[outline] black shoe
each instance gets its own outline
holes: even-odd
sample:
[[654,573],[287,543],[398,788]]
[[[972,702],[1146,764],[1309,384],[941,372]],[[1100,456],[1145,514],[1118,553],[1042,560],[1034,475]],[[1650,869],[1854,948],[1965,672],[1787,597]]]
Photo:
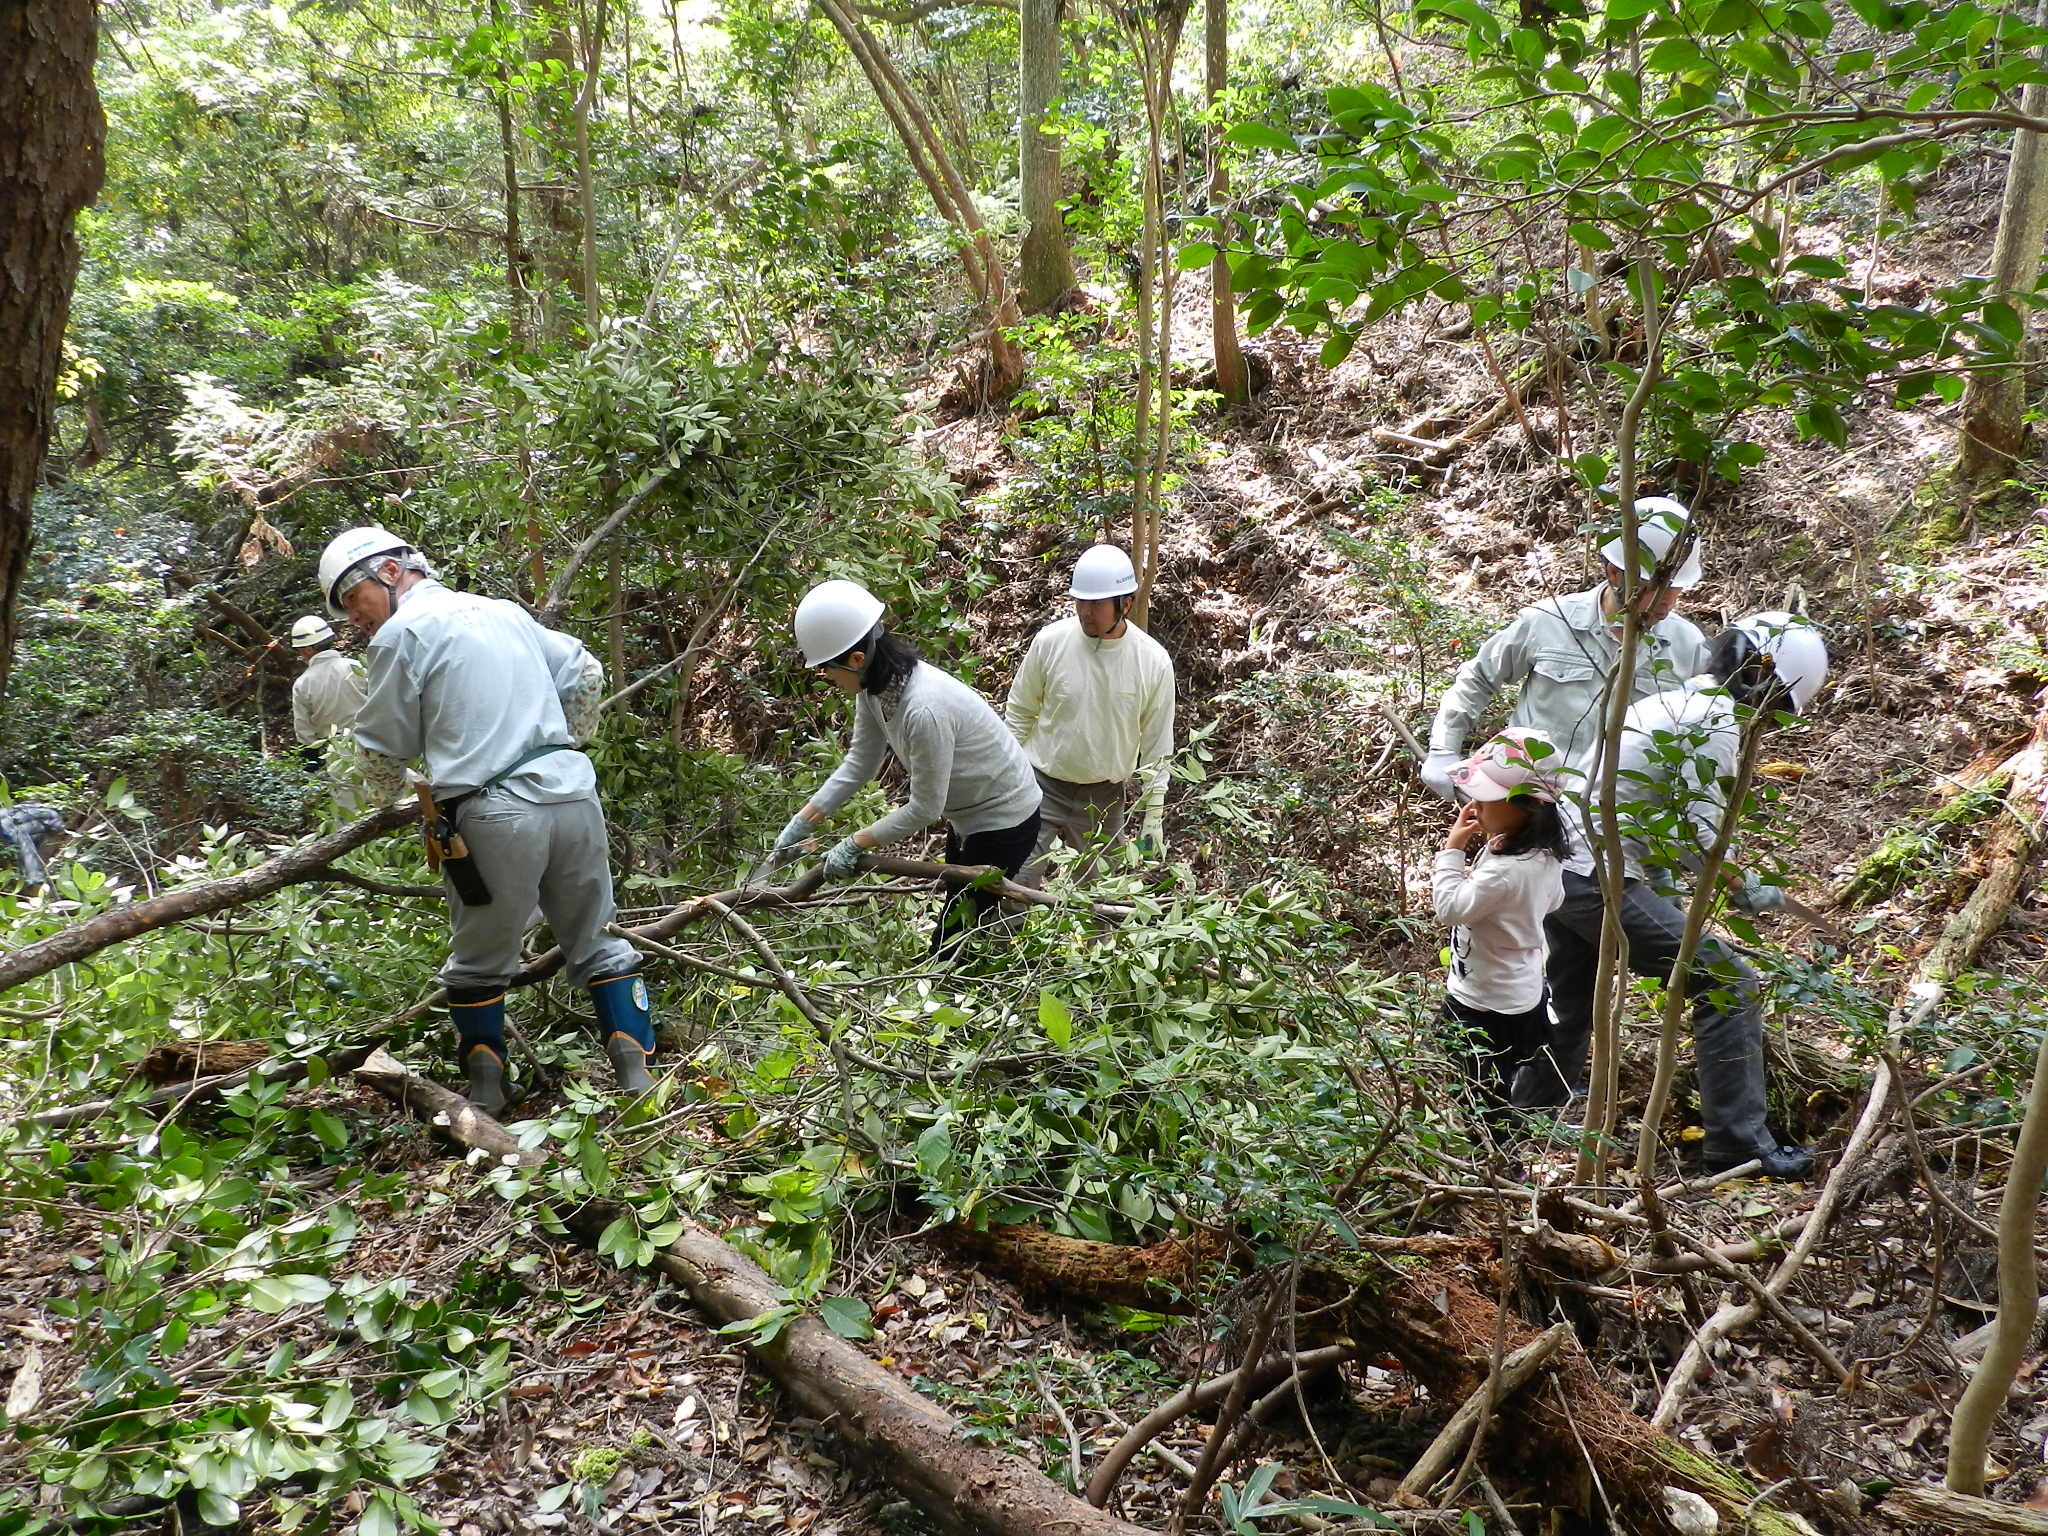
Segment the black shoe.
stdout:
[[1703,1166],[1706,1174],[1718,1174],[1753,1160],[1758,1161],[1760,1165],[1756,1176],[1788,1181],[1804,1181],[1812,1175],[1815,1159],[1811,1148],[1797,1145],[1774,1145],[1737,1158],[1705,1159]]

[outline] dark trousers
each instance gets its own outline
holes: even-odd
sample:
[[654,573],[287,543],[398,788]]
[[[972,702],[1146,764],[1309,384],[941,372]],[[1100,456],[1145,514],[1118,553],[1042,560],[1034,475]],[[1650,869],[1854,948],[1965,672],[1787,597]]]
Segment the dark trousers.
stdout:
[[[949,825],[945,854],[946,863],[964,866],[989,865],[999,869],[1014,881],[1033,852],[1039,836],[1041,817],[1036,809],[1025,820],[1009,828],[982,831],[963,837]],[[995,911],[1000,898],[993,892],[965,887],[949,887],[933,934],[931,953],[938,958],[949,959],[956,954],[971,929],[981,924]]]
[[[1745,1159],[1777,1144],[1768,1126],[1758,988],[1755,974],[1731,949],[1711,938],[1702,939],[1688,980],[1704,1136],[1702,1154],[1709,1163]],[[1555,1021],[1550,1037],[1549,1102],[1561,1102],[1565,1083],[1583,1085],[1590,1039],[1604,902],[1597,878],[1564,871],[1564,903],[1544,920],[1548,950],[1546,974]],[[1667,980],[1681,946],[1685,913],[1642,881],[1631,879],[1624,886],[1621,916],[1628,966],[1635,975]]]
[[1510,1088],[1519,1069],[1536,1060],[1549,1040],[1549,1018],[1545,1001],[1522,1013],[1502,1013],[1473,1007],[1446,996],[1442,1013],[1447,1022],[1464,1030],[1471,1038],[1460,1055],[1463,1068],[1478,1090],[1490,1121],[1512,1106]]

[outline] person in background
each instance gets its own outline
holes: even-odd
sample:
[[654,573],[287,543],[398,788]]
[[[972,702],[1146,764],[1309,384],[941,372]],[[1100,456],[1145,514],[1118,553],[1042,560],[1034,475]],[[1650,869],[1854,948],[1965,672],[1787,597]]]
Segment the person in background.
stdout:
[[1518,1071],[1537,1057],[1548,1037],[1544,967],[1544,918],[1563,901],[1562,862],[1568,849],[1555,784],[1543,765],[1557,756],[1555,746],[1540,732],[1523,728],[1504,731],[1449,774],[1455,790],[1467,797],[1435,858],[1431,884],[1435,917],[1452,930],[1444,1012],[1447,1020],[1475,1038],[1467,1067],[1494,1122],[1510,1107],[1510,1086]]
[[486,899],[466,901],[449,874],[450,954],[441,971],[470,1099],[490,1114],[508,1103],[504,992],[519,968],[521,939],[537,906],[547,916],[571,981],[588,986],[619,1088],[635,1094],[653,1087],[645,1062],[656,1041],[639,955],[626,940],[605,931],[615,915],[608,838],[591,762],[577,746],[594,731],[603,690],[602,668],[579,640],[537,624],[518,604],[449,590],[410,542],[381,528],[364,526],[338,535],[322,555],[318,574],[327,606],[369,634],[367,697],[353,727],[360,774],[378,803],[387,803],[405,789],[408,763],[422,759],[441,821],[461,837]]
[[1140,815],[1139,851],[1150,858],[1163,853],[1163,808],[1174,735],[1174,667],[1163,647],[1127,617],[1138,583],[1130,557],[1113,545],[1099,544],[1085,551],[1076,563],[1069,588],[1075,612],[1042,628],[1035,637],[1006,697],[1005,719],[1029,757],[1043,800],[1035,864],[1056,836],[1078,851],[1121,840],[1135,805]]
[[36,802],[23,802],[0,808],[0,847],[10,847],[15,854],[24,890],[33,891],[48,882],[44,843],[57,841],[67,831],[62,816],[54,807]]
[[[1039,836],[1041,793],[1023,748],[981,694],[920,658],[915,648],[886,628],[882,602],[857,583],[833,579],[810,589],[795,611],[793,630],[804,664],[855,701],[851,744],[840,766],[790,820],[775,842],[772,859],[783,864],[815,844],[817,829],[880,771],[885,751],[893,752],[909,777],[908,799],[901,807],[835,843],[823,860],[827,879],[845,881],[857,875],[860,854],[901,841],[943,818],[947,824],[946,863],[995,866],[1011,879],[1020,873]],[[989,915],[998,900],[991,892],[953,888],[946,897],[932,941],[932,953],[948,958],[958,951],[967,927]]]
[[[306,615],[293,622],[289,642],[302,667],[292,689],[294,733],[308,767],[322,767],[330,737],[351,731],[366,696],[366,672],[361,663],[337,650],[337,635],[330,621],[318,615]],[[348,812],[360,808],[361,799],[356,790],[330,768],[338,803]]]
[[[1805,710],[1826,677],[1826,643],[1814,625],[1787,613],[1761,613],[1739,620],[1710,644],[1699,675],[1630,707],[1617,756],[1624,877],[1620,911],[1628,965],[1636,975],[1667,979],[1682,943],[1686,913],[1670,893],[1672,866],[1657,869],[1653,851],[1676,828],[1677,866],[1696,869],[1719,836],[1747,717]],[[1705,936],[1696,951],[1688,979],[1707,1172],[1720,1172],[1756,1158],[1770,1178],[1805,1178],[1814,1164],[1809,1147],[1782,1144],[1769,1127],[1757,977],[1729,946]],[[1566,1083],[1578,1089],[1585,1073],[1605,907],[1589,836],[1574,848],[1563,875],[1563,900],[1545,921],[1554,1022],[1549,1059],[1532,1065],[1518,1091],[1528,1103],[1563,1103]],[[1732,868],[1724,872],[1736,904],[1759,912],[1783,903],[1783,888]]]
[[[1604,580],[1587,591],[1545,599],[1526,607],[1461,667],[1438,707],[1421,770],[1422,782],[1448,800],[1453,795],[1450,773],[1461,762],[1467,738],[1504,688],[1520,688],[1509,724],[1539,729],[1556,745],[1565,790],[1590,785],[1599,747],[1604,701],[1619,658],[1624,549],[1618,538],[1603,545]],[[1688,550],[1673,569],[1671,559],[1688,529],[1689,512],[1671,498],[1651,497],[1636,501],[1639,553],[1645,565],[1634,600],[1642,625],[1631,697],[1639,699],[1677,684],[1698,671],[1705,643],[1699,628],[1675,612],[1680,595],[1700,583],[1703,569],[1696,550]]]

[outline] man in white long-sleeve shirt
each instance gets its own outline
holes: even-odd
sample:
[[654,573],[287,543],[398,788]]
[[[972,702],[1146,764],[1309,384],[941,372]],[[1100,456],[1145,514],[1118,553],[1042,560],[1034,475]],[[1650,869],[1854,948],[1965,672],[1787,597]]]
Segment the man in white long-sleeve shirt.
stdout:
[[1136,804],[1142,829],[1140,850],[1151,856],[1163,850],[1163,805],[1173,747],[1175,684],[1172,662],[1158,642],[1130,622],[1127,611],[1138,584],[1129,556],[1113,545],[1096,545],[1080,556],[1070,586],[1076,614],[1044,627],[1034,639],[1007,696],[1004,718],[1029,756],[1043,795],[1041,832],[1033,862],[1043,855],[1055,835],[1079,850],[1120,838]]
[[[367,692],[366,673],[361,663],[337,650],[334,627],[320,615],[305,615],[294,622],[289,641],[303,668],[292,689],[294,733],[311,767],[326,764],[326,747],[331,737],[351,731]],[[327,764],[337,800],[346,811],[359,809],[363,798],[340,771],[341,762]]]
[[359,528],[335,538],[320,562],[326,602],[369,634],[367,697],[353,727],[362,779],[385,802],[403,791],[408,763],[421,759],[443,819],[462,839],[486,894],[465,901],[450,877],[451,953],[441,971],[471,1099],[492,1114],[506,1105],[505,990],[519,967],[521,939],[537,904],[552,928],[571,980],[588,986],[620,1088],[637,1093],[653,1086],[644,1064],[655,1040],[639,955],[626,940],[605,933],[614,913],[607,835],[592,765],[578,746],[595,728],[603,670],[579,640],[541,626],[516,604],[452,591],[437,581],[421,552],[382,528]]

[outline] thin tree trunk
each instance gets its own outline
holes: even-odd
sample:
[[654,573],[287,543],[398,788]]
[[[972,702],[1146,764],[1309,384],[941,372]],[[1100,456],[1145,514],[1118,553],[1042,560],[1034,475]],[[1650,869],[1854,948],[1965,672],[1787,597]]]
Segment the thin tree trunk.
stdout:
[[586,336],[594,340],[603,320],[603,303],[597,269],[597,230],[593,166],[588,125],[598,85],[609,20],[607,0],[597,0],[597,14],[594,26],[586,12],[581,19],[581,76],[572,121],[581,230],[580,291]]
[[1023,380],[1023,358],[1009,332],[1022,318],[1001,259],[977,211],[971,194],[924,110],[872,33],[840,0],[817,0],[818,7],[846,42],[870,84],[940,212],[958,230],[963,242],[960,256],[983,305],[988,363],[981,393],[989,401],[1007,399]]
[[1212,118],[1208,138],[1208,206],[1215,223],[1216,254],[1210,267],[1212,355],[1218,393],[1230,404],[1245,404],[1250,398],[1249,380],[1240,344],[1232,278],[1226,252],[1232,234],[1228,210],[1229,178],[1222,139],[1223,125],[1216,117],[1219,102],[1228,85],[1228,0],[1205,0],[1205,70],[1206,100]]
[[32,506],[51,437],[62,341],[80,257],[73,224],[77,213],[93,201],[102,183],[105,123],[94,81],[97,9],[87,0],[44,0],[0,6],[0,690],[4,690],[17,634],[17,609],[33,535]]
[[[2020,361],[2010,368],[1973,372],[1967,386],[1961,413],[1957,478],[1965,499],[1982,495],[2010,473],[2025,444],[2025,363],[2028,307],[2013,301],[2013,295],[2031,290],[2042,270],[2044,238],[2048,238],[2048,148],[2040,131],[2016,129],[1992,260],[1991,293],[2012,306],[2021,317]],[[2048,83],[2034,82],[2024,87],[2019,112],[2036,119],[2048,115]],[[2048,0],[2041,0],[2035,11],[2035,26],[2048,26]],[[2048,62],[2048,45],[2036,57]]]
[[[513,354],[523,354],[526,348],[527,275],[522,228],[517,143],[511,110],[512,79],[504,51],[506,47],[504,0],[491,0],[490,14],[493,27],[499,30],[496,108],[503,176],[505,277],[507,293],[506,313],[508,334]],[[536,600],[546,587],[544,534],[534,493],[531,454],[523,438],[514,457],[520,476],[520,500],[527,510],[526,527],[531,588]]]
[[1020,254],[1021,306],[1029,314],[1051,309],[1076,286],[1076,276],[1061,217],[1061,150],[1059,138],[1041,130],[1061,86],[1060,0],[1021,0],[1020,21],[1019,157],[1021,206],[1025,227]]
[[1620,920],[1625,877],[1617,808],[1618,746],[1624,718],[1632,698],[1641,625],[1636,599],[1642,578],[1636,510],[1638,436],[1642,414],[1659,375],[1662,313],[1655,286],[1655,264],[1643,257],[1636,264],[1645,326],[1645,357],[1637,384],[1623,408],[1615,439],[1624,575],[1619,597],[1621,604],[1620,649],[1602,724],[1597,799],[1587,825],[1597,825],[1596,872],[1603,894],[1603,919],[1589,1064],[1585,1130],[1573,1181],[1598,1185],[1604,1181],[1616,1107],[1619,1058],[1619,1022],[1626,998],[1626,941]]
[[[2007,1175],[1998,1222],[1998,1306],[1992,1338],[1953,1413],[1945,1485],[1957,1494],[1980,1495],[1984,1490],[1987,1443],[2034,1334],[2039,1297],[2034,1233],[2044,1175],[2048,1175],[2048,1034],[2039,1047],[2023,1123]],[[1966,914],[1984,904],[2002,917],[2042,845],[2042,793],[2048,765],[2048,709],[2037,718],[2034,737],[2016,766],[2000,823],[1987,843],[1987,866]],[[1986,917],[1973,922],[1952,922],[1921,964],[1922,973],[1942,984],[1968,964],[1997,921]]]

